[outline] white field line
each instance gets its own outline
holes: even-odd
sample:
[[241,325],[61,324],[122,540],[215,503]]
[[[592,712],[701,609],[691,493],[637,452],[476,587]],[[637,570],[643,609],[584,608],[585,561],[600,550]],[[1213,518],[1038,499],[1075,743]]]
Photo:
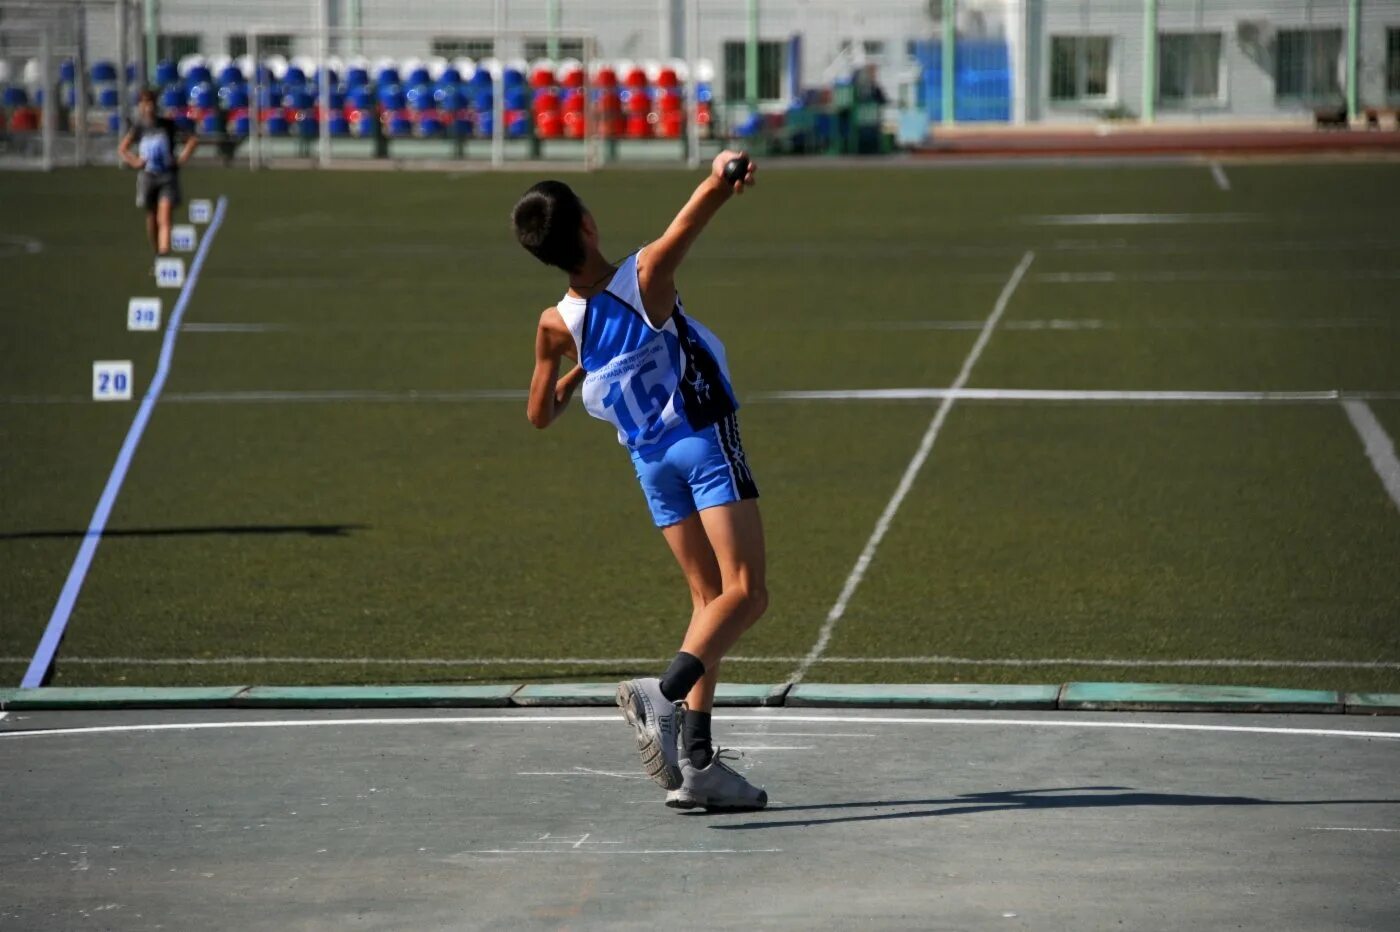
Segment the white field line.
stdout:
[[1264,217],[1254,214],[1232,213],[1103,213],[1095,214],[1038,215],[1026,218],[1027,223],[1038,225],[1061,226],[1112,226],[1226,224],[1264,221]]
[[[798,683],[825,651],[834,630],[865,574],[879,545],[932,450],[941,429],[955,401],[952,396],[942,400],[900,482],[871,534],[826,618],[811,649],[788,678],[789,683]],[[998,297],[993,308],[951,387],[954,392],[963,388],[1017,287],[1035,258],[1034,251],[1027,251],[1013,271]]]
[[[1270,735],[1289,737],[1338,737],[1400,741],[1400,731],[1199,724],[1177,722],[1144,722],[1135,720],[1074,718],[1068,719],[1026,719],[890,716],[858,714],[796,714],[756,712],[718,716],[720,721],[766,721],[790,724],[822,724],[893,725],[935,727],[952,726],[1055,729],[1061,728]],[[590,723],[616,726],[616,714],[551,715],[541,714],[460,716],[416,716],[371,718],[249,719],[203,722],[174,722],[0,731],[0,740],[87,735],[292,728],[382,726],[397,728],[437,725],[542,725]]]
[[[1346,400],[1377,401],[1400,400],[1400,391],[1352,391],[1335,389],[1300,391],[1256,391],[1013,389],[1005,388],[961,389],[939,388],[916,388],[761,391],[745,396],[747,403],[846,401],[871,402],[933,400],[1091,403],[1283,403],[1288,404],[1334,402]],[[161,395],[164,403],[218,403],[241,404],[382,402],[387,403],[454,403],[525,400],[527,394],[524,390],[494,390],[428,391],[267,391],[168,393]],[[0,399],[0,404],[90,404],[89,397],[76,396],[17,396]]]
[[565,855],[589,857],[596,856],[711,855],[770,854],[783,853],[783,849],[706,849],[702,848],[686,849],[644,849],[626,850],[565,847],[554,849],[476,849],[457,853],[452,857],[462,857],[472,855]]
[[1185,270],[1130,272],[1100,271],[1058,272],[1043,273],[1033,277],[1036,283],[1059,284],[1156,283],[1186,282],[1199,283],[1222,282],[1255,282],[1294,281],[1316,279],[1378,280],[1382,281],[1400,279],[1400,269],[1369,269],[1349,270],[1343,273],[1312,268],[1301,268],[1290,270]]
[[1383,833],[1400,833],[1400,829],[1396,828],[1345,827],[1314,827],[1309,830],[1316,831],[1366,832]]
[[1211,173],[1214,180],[1219,189],[1227,192],[1231,190],[1231,184],[1222,165],[1218,162],[1211,162],[1210,167]]
[[[562,657],[550,658],[533,657],[419,658],[258,656],[206,657],[78,657],[62,657],[62,664],[78,666],[180,666],[203,667],[226,666],[320,666],[329,665],[403,667],[501,667],[508,666],[539,667],[651,667],[669,660],[664,657],[625,657],[603,658]],[[1400,661],[1225,658],[981,658],[934,655],[821,658],[820,663],[836,665],[925,665],[1020,668],[1055,667],[1143,668],[1302,669],[1400,670]],[[725,657],[726,663],[789,664],[802,662],[806,657],[793,655],[742,655]],[[0,664],[27,663],[29,658],[14,656],[0,657]]]
[[1341,403],[1351,423],[1363,442],[1365,451],[1382,483],[1394,503],[1400,508],[1400,462],[1397,458],[1395,445],[1366,402],[1358,400],[1346,400]]

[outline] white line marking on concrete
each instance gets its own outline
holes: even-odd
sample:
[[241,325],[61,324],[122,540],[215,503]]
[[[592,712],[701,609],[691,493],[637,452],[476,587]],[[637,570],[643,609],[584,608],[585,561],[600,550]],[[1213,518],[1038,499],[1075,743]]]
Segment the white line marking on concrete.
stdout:
[[869,738],[876,736],[872,733],[844,733],[822,732],[779,732],[761,731],[753,732],[732,730],[727,734],[738,737],[805,737],[826,739],[831,738]]
[[[1400,732],[1257,726],[1190,724],[1174,722],[1154,722],[1054,719],[947,718],[862,715],[790,715],[767,713],[724,715],[719,721],[769,721],[792,724],[879,724],[883,725],[1066,728],[1255,734],[1288,736],[1365,738],[1400,741]],[[209,722],[156,723],[6,731],[0,731],[0,740],[84,735],[322,727],[457,725],[540,725],[590,723],[617,725],[616,714],[550,715],[503,715],[340,719],[237,720]]]
[[[1320,660],[1221,658],[1176,659],[1126,658],[975,658],[933,655],[914,656],[822,657],[822,664],[913,664],[985,667],[1032,667],[1077,666],[1117,668],[1222,668],[1317,669],[1400,669],[1400,661]],[[529,666],[651,666],[669,661],[666,657],[578,658],[503,658],[495,657],[461,658],[304,657],[150,658],[124,657],[65,657],[63,663],[70,665],[112,666],[353,665],[400,667]],[[737,655],[724,658],[730,663],[783,664],[797,663],[805,658],[795,655]],[[0,664],[28,663],[27,657],[0,657]]]
[[568,771],[541,771],[517,772],[517,776],[551,776],[580,777],[601,776],[624,779],[649,781],[650,777],[628,773],[612,772],[577,766]]
[[814,746],[745,746],[736,745],[727,747],[728,750],[747,752],[772,751],[809,751],[814,749]]
[[460,857],[468,855],[567,855],[590,856],[682,855],[726,855],[772,853],[782,853],[784,849],[639,849],[631,850],[572,848],[561,849],[479,849],[461,852],[453,857]]
[[1039,215],[1026,218],[1026,223],[1055,226],[1112,226],[1202,224],[1225,224],[1263,221],[1262,217],[1254,214],[1234,213],[1102,213],[1094,214]]
[[1387,833],[1400,833],[1400,829],[1392,828],[1343,827],[1313,827],[1309,830],[1318,831],[1366,832]]
[[[931,452],[955,399],[948,396],[942,400],[889,502],[881,515],[818,633],[817,639],[808,653],[787,679],[790,684],[798,683],[825,651],[836,625],[843,616],[850,601],[868,569],[883,538]],[[962,389],[1005,311],[1011,297],[1035,258],[1034,251],[1027,251],[1013,271],[998,297],[993,308],[951,387],[953,391]]]
[[1365,451],[1382,483],[1395,505],[1400,508],[1400,462],[1397,458],[1395,444],[1366,403],[1359,400],[1344,400],[1342,405],[1352,425],[1363,442]]
[[1218,162],[1211,162],[1210,167],[1211,173],[1214,180],[1219,189],[1227,192],[1231,190],[1231,184],[1222,165]]

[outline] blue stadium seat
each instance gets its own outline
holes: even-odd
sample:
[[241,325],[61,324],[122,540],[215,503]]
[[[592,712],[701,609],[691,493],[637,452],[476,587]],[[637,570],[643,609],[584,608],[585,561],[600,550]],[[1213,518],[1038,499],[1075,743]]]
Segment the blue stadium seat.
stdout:
[[387,67],[380,70],[376,76],[376,84],[381,88],[387,85],[391,85],[395,86],[400,84],[400,76],[397,69],[391,67]]
[[202,64],[192,67],[185,76],[185,82],[187,86],[192,89],[199,84],[213,84],[213,76],[211,70],[208,66]]
[[431,84],[432,80],[430,73],[426,67],[419,67],[412,70],[409,74],[405,83],[412,85]]
[[391,137],[407,137],[413,134],[413,123],[406,110],[397,110],[390,114],[386,122],[386,134]]
[[250,131],[250,118],[249,113],[245,110],[241,110],[234,113],[229,123],[229,132],[236,136],[243,137],[248,136]]
[[530,89],[523,85],[513,87],[507,86],[505,93],[505,107],[509,110],[523,110],[528,108],[530,103]]
[[106,60],[101,60],[94,63],[90,70],[90,77],[93,83],[114,83],[119,79],[115,64]]
[[372,107],[374,98],[367,85],[352,85],[347,96],[347,104],[351,107],[358,110],[364,110]]
[[332,137],[339,138],[350,136],[350,125],[349,121],[343,112],[337,111],[331,114],[328,123],[329,132]]
[[169,86],[160,94],[160,107],[165,110],[176,108],[183,106],[185,102],[185,95],[179,87],[175,86]]
[[307,76],[301,68],[294,65],[289,66],[283,78],[283,82],[289,86],[298,86],[307,84]]
[[177,66],[174,62],[167,60],[163,60],[158,63],[156,71],[155,83],[160,86],[166,86],[179,83],[181,80]]
[[347,72],[345,83],[348,89],[354,89],[368,86],[370,82],[367,69],[360,67],[350,67]]
[[434,110],[428,110],[421,114],[418,121],[419,134],[424,137],[436,137],[442,135],[444,129],[444,125],[440,114]]
[[456,110],[466,106],[466,96],[459,84],[444,84],[440,83],[433,91],[433,98],[438,108],[446,110]]
[[71,59],[64,59],[60,65],[60,83],[73,84],[76,80],[76,63]]
[[107,131],[113,134],[117,134],[121,131],[122,121],[120,114],[113,112],[107,116]]
[[521,138],[529,136],[531,132],[531,119],[529,114],[523,111],[514,114],[510,119],[507,125],[507,135],[512,138]]
[[282,99],[283,106],[296,110],[300,110],[312,107],[316,102],[316,97],[311,91],[303,86],[299,88],[289,88]]
[[427,83],[411,86],[406,95],[407,104],[411,110],[422,111],[432,109],[435,104],[433,93],[431,88]]
[[323,78],[323,70],[328,78],[329,82],[333,88],[340,84],[340,75],[333,69],[325,69],[317,68],[314,74],[313,83],[319,86]]
[[284,112],[279,109],[272,112],[268,115],[265,124],[265,130],[269,136],[280,137],[288,135],[289,130],[289,126],[286,118]]
[[229,65],[220,70],[218,77],[218,84],[222,87],[226,87],[245,84],[245,80],[241,71],[235,65]]
[[249,94],[246,86],[241,84],[223,86],[219,92],[219,98],[223,107],[229,111],[244,108],[249,105]]
[[6,108],[22,107],[28,105],[28,96],[24,88],[17,86],[9,86],[4,89],[3,95],[0,99]]
[[457,136],[466,137],[472,135],[474,128],[474,124],[470,113],[464,109],[458,109],[454,115],[453,120],[453,131]]
[[118,89],[112,86],[108,86],[100,89],[97,94],[97,102],[99,107],[108,108],[119,107],[119,96]]
[[523,87],[526,83],[525,76],[523,72],[515,68],[506,68],[503,72],[503,80],[504,86],[508,89],[519,87]]
[[378,99],[381,106],[388,110],[396,110],[403,109],[407,104],[407,98],[401,87],[397,85],[380,85],[378,92]]
[[481,137],[491,137],[494,131],[494,113],[489,109],[477,111],[475,117],[475,126],[476,134]]
[[201,135],[215,135],[221,133],[223,130],[222,120],[218,110],[204,110],[200,116],[198,122],[198,128]]
[[440,85],[458,85],[463,82],[463,78],[459,70],[455,67],[449,66],[443,72],[437,83]]
[[213,108],[217,102],[217,95],[211,84],[201,83],[191,87],[188,99],[189,105],[203,109]]

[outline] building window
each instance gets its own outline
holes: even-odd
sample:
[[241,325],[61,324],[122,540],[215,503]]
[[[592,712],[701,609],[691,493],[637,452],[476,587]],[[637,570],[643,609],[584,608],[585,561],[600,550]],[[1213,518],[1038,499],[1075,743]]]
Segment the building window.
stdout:
[[1387,53],[1386,58],[1387,92],[1390,97],[1400,97],[1400,28],[1387,29]]
[[[758,46],[758,97],[760,101],[772,101],[781,99],[782,74],[784,43],[777,41],[759,41]],[[740,102],[747,99],[746,86],[747,46],[746,41],[726,41],[724,45],[724,77],[725,97],[727,101]]]
[[582,59],[584,55],[584,39],[562,37],[557,40],[558,56],[551,56],[549,50],[550,41],[543,38],[528,38],[523,41],[524,57],[528,62],[543,58],[557,57],[561,59],[565,58]]
[[1317,30],[1280,30],[1277,34],[1277,48],[1275,58],[1275,95],[1280,98],[1323,99],[1335,99],[1341,96],[1341,71],[1342,29],[1321,29]]
[[432,56],[448,59],[467,58],[478,60],[494,57],[495,53],[495,39],[476,37],[452,37],[440,36],[432,38],[431,47]]
[[1160,34],[1158,40],[1158,91],[1160,100],[1164,103],[1185,104],[1195,102],[1217,102],[1220,98],[1220,61],[1222,41],[1220,33],[1188,33],[1184,34]]
[[881,40],[871,40],[867,39],[862,41],[862,47],[865,58],[878,60],[884,58],[886,51],[886,43]]
[[188,55],[199,54],[201,49],[201,36],[197,34],[172,34],[162,33],[157,36],[157,60],[177,62],[182,58]]
[[1112,36],[1052,36],[1050,62],[1050,99],[1057,102],[1102,101],[1109,98],[1112,84]]
[[[268,34],[257,36],[257,42],[260,57],[279,55],[285,58],[292,56],[294,44],[293,37],[287,34]],[[248,53],[248,37],[244,35],[229,35],[227,42],[228,54],[235,59]]]

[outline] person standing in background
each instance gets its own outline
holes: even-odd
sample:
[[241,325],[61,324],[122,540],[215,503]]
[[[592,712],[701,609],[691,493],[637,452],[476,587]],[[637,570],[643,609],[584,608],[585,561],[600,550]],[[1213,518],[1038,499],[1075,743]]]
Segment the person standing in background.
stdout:
[[146,227],[149,240],[157,257],[169,255],[171,247],[171,231],[173,211],[182,201],[179,172],[198,147],[198,138],[192,134],[185,138],[177,154],[176,149],[181,134],[175,121],[157,114],[155,92],[145,88],[139,95],[137,121],[119,145],[118,154],[128,166],[138,171],[136,204],[146,212]]

